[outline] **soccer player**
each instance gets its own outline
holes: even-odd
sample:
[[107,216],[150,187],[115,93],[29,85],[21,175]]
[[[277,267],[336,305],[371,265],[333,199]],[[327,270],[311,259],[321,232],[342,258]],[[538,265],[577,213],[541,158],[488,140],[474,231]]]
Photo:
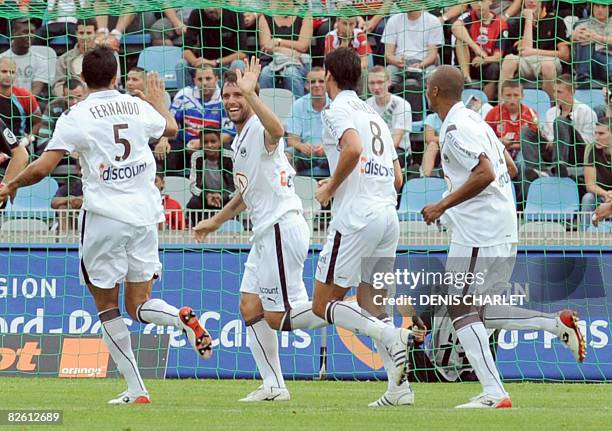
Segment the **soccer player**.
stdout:
[[[511,188],[511,179],[517,170],[510,156],[493,131],[479,115],[466,108],[461,101],[463,78],[459,70],[450,66],[440,66],[428,80],[426,95],[431,109],[439,115],[443,122],[440,132],[440,143],[443,168],[449,191],[440,202],[423,207],[422,213],[425,221],[431,223],[444,216],[451,229],[451,242],[448,254],[447,271],[485,274],[484,281],[461,290],[461,294],[489,294],[502,293],[510,279],[514,265],[518,240],[516,211]],[[448,311],[458,339],[483,388],[483,392],[458,408],[508,408],[512,406],[511,400],[502,383],[488,344],[487,328],[522,329],[532,328],[543,329],[559,335],[562,342],[568,346],[580,362],[584,359],[586,345],[577,325],[577,315],[566,309],[558,315],[549,315],[515,307],[487,307],[483,310],[462,302],[458,305],[448,305]]]
[[[7,126],[0,118],[0,164],[10,157],[10,160],[6,169],[5,174],[0,183],[0,191],[10,181],[27,165],[28,159],[28,153],[25,147],[20,145],[18,140],[11,130]],[[0,197],[0,209],[3,208],[7,198]]]
[[326,56],[325,63],[327,92],[333,103],[322,114],[324,130],[323,141],[332,176],[327,180],[321,181],[314,197],[324,206],[333,198],[332,217],[328,239],[319,257],[313,301],[313,310],[319,316],[354,333],[371,337],[383,359],[389,379],[389,390],[371,407],[414,403],[414,395],[404,380],[407,369],[407,349],[412,340],[412,331],[393,327],[385,315],[376,317],[365,309],[364,303],[357,305],[344,301],[347,291],[354,286],[361,286],[362,290],[372,284],[373,270],[389,264],[392,272],[399,238],[399,222],[396,210],[397,194],[395,186],[398,178],[401,184],[401,171],[390,130],[373,108],[359,98],[356,93],[361,79],[360,57],[351,48],[339,48]]
[[210,336],[200,324],[192,309],[187,306],[177,309],[160,299],[150,298],[153,282],[159,275],[161,268],[158,252],[157,223],[164,221],[160,195],[155,186],[155,160],[148,146],[148,139],[176,135],[178,125],[164,103],[164,86],[157,74],[148,75],[148,96],[138,93],[141,98],[121,94],[115,90],[117,63],[112,49],[100,47],[85,53],[81,76],[91,92],[88,97],[64,113],[57,122],[54,134],[43,155],[0,190],[0,201],[9,196],[13,199],[18,188],[36,183],[49,174],[67,153],[78,152],[80,156],[84,197],[80,218],[81,241],[79,250],[81,279],[93,296],[101,323],[103,338],[119,370],[127,381],[128,389],[108,404],[150,404],[150,398],[138,369],[131,345],[129,331],[119,311],[119,283],[125,282],[124,298],[126,310],[132,318],[138,322],[177,327],[184,331],[193,347],[202,357],[207,358],[212,354]]

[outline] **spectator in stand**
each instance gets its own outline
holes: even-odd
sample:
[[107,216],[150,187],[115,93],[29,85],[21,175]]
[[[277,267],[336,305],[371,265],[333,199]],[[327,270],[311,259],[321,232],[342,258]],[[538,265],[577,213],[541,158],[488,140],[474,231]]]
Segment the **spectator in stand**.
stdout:
[[163,11],[164,16],[155,22],[150,28],[151,42],[153,46],[158,46],[162,45],[169,46],[181,46],[183,41],[183,36],[187,31],[188,28],[186,24],[193,9],[191,8],[180,8],[178,9],[170,8]]
[[[187,27],[183,42],[183,58],[191,68],[200,68],[206,65],[219,69],[219,74],[228,69],[239,69],[243,70],[245,65],[243,60],[246,56],[246,41],[245,34],[242,30],[245,26],[242,14],[231,10],[211,7],[203,9],[194,9],[189,16]],[[186,78],[185,85],[189,85],[189,74],[184,72],[184,64],[177,65],[180,79]]]
[[249,57],[257,55],[258,47],[258,26],[259,14],[252,12],[246,12],[242,14],[245,28],[244,26],[243,34],[245,38],[246,47],[245,50],[246,55]]
[[[587,145],[585,149],[584,160],[584,172],[585,184],[587,193],[582,197],[582,211],[586,211],[590,212],[594,211],[598,203],[608,202],[612,202],[612,118],[605,117],[598,120],[595,130],[594,142]],[[583,222],[586,227],[589,223],[589,216]]]
[[179,202],[173,199],[169,195],[165,194],[164,195],[165,181],[163,174],[157,173],[155,180],[155,184],[160,192],[162,200],[162,204],[165,214],[165,223],[162,221],[159,225],[160,230],[184,230],[184,218],[182,206]]
[[398,155],[400,164],[403,169],[411,164],[411,151],[410,134],[412,130],[412,120],[411,105],[405,100],[399,96],[391,94],[389,90],[391,83],[388,70],[381,66],[375,66],[367,76],[369,93],[374,94],[365,102],[370,106],[381,116],[391,131],[396,151]]
[[[141,93],[146,95],[146,89],[145,85],[146,79],[146,72],[144,69],[137,67],[133,67],[128,73],[126,80],[127,93],[136,96]],[[149,141],[149,145],[157,161],[158,170],[163,169],[163,163],[170,152],[171,148],[168,138],[163,136],[159,139],[152,139]],[[170,108],[171,102],[169,94],[165,92],[167,107]]]
[[0,117],[9,127],[12,132],[20,139],[29,134],[31,130],[35,130],[41,118],[41,113],[39,105],[35,97],[29,90],[15,86],[14,82],[16,78],[16,66],[15,61],[9,58],[0,58]]
[[360,57],[361,61],[362,70],[368,70],[368,57],[371,53],[371,51],[365,32],[357,27],[357,17],[339,17],[336,21],[336,28],[328,33],[325,38],[325,55],[340,47],[349,47],[356,51]]
[[[58,58],[55,71],[55,79],[52,85],[52,94],[60,98],[63,93],[63,85],[66,81],[66,78],[79,78],[82,70],[82,62],[84,54],[92,49],[96,46],[95,38],[97,25],[95,19],[89,19],[85,20],[78,20],[77,25],[77,42],[74,48],[68,51]],[[115,54],[118,66],[117,71],[117,76],[121,76],[120,62],[117,54]]]
[[596,113],[598,118],[603,117],[612,117],[612,87],[609,88],[605,87],[601,90],[607,103],[606,104],[595,107],[594,110]]
[[[80,210],[83,202],[83,194],[80,165],[77,158],[75,176],[69,176],[66,180],[58,189],[50,204],[52,209],[61,210]],[[60,233],[66,233],[77,230],[77,217],[67,211],[59,211],[59,221]]]
[[47,13],[52,16],[57,12],[57,16],[46,21],[36,32],[37,37],[33,42],[34,45],[48,45],[49,39],[60,36],[70,36],[71,42],[75,43],[74,36],[76,32],[77,15],[79,11],[87,7],[87,0],[49,0],[47,3]]
[[[225,124],[223,107],[220,90],[218,86],[218,78],[212,66],[207,64],[195,69],[193,79],[194,85],[183,88],[174,97],[171,109],[179,126],[179,132],[175,140],[173,156],[170,164],[173,169],[183,169],[185,165],[185,150],[192,151],[201,148],[200,135],[204,128],[221,130]],[[224,143],[231,142],[235,133],[233,129],[225,128],[222,137]]]
[[[0,121],[0,167],[4,168],[4,175],[0,183],[0,188],[4,187],[4,185],[16,177],[19,172],[28,164],[28,152],[24,146],[20,145],[17,138],[1,119]],[[7,202],[0,201],[0,209],[2,209]]]
[[572,39],[574,47],[574,55],[573,60],[576,70],[576,81],[590,83],[593,78],[607,83],[612,81],[612,20],[610,17],[610,5],[591,2],[591,16],[585,21],[579,22],[572,34]]
[[482,0],[470,4],[471,11],[460,16],[452,25],[452,32],[457,40],[455,49],[458,61],[464,76],[466,83],[471,83],[473,79],[484,82],[483,90],[490,100],[495,100],[497,95],[497,83],[500,72],[500,65],[503,55],[501,43],[503,36],[507,36],[507,23],[489,9],[493,0]]
[[35,96],[39,96],[46,88],[49,83],[54,71],[50,69],[49,59],[37,52],[31,49],[31,41],[33,37],[31,24],[28,19],[20,19],[11,21],[11,49],[0,54],[0,58],[10,58],[14,60],[16,64],[16,75],[15,85],[19,87],[24,88],[32,92]]
[[[42,116],[42,120],[37,128],[32,132],[36,138],[34,142],[34,154],[39,157],[44,151],[53,134],[56,123],[61,115],[77,103],[85,98],[86,92],[85,85],[79,80],[75,78],[73,79],[67,79],[63,86],[63,97],[53,99],[47,106]],[[67,155],[58,165],[64,167],[54,171],[54,174],[69,174],[71,167],[76,166],[76,159],[71,158],[71,155]]]
[[322,143],[322,133],[323,129],[321,113],[328,105],[330,101],[326,93],[324,68],[315,67],[307,74],[307,88],[310,93],[298,99],[293,103],[292,116],[287,120],[286,129],[287,133],[288,153],[297,172],[318,168],[324,171],[323,176],[329,176],[329,167]]
[[381,40],[385,45],[385,56],[392,82],[396,84],[403,81],[407,72],[411,72],[416,77],[422,79],[424,73],[431,73],[438,62],[438,47],[444,43],[443,30],[440,21],[427,11],[413,11],[394,15],[388,20]]
[[509,37],[505,41],[502,52],[509,53],[502,62],[501,82],[515,78],[518,71],[519,77],[534,80],[542,80],[542,90],[547,92],[552,99],[554,95],[555,80],[562,70],[562,62],[570,61],[570,49],[564,21],[555,15],[554,11],[549,12],[540,0],[525,0],[521,19],[514,20],[509,23]]
[[428,114],[424,121],[424,136],[425,150],[421,165],[421,175],[425,177],[434,176],[440,176],[441,170],[440,160],[438,156],[439,152],[439,135],[442,124],[442,122],[437,113]]
[[539,145],[537,136],[528,137],[521,148],[524,161],[528,168],[530,163],[537,171],[542,169],[541,160],[549,160],[554,164],[550,173],[568,176],[567,165],[574,166],[582,163],[584,152],[584,144],[594,142],[594,131],[597,120],[595,112],[587,105],[575,99],[574,95],[575,91],[572,82],[572,76],[568,74],[563,74],[556,80],[556,105],[548,110],[542,124],[543,145]]
[[501,86],[501,102],[490,111],[489,111],[484,120],[489,124],[514,160],[516,160],[517,156],[521,149],[521,137],[527,134],[537,134],[538,130],[538,120],[537,115],[533,109],[522,103],[523,93],[522,85],[518,81],[513,80],[503,82]]
[[[259,20],[259,42],[263,52],[261,59],[264,65],[259,80],[260,88],[274,88],[276,79],[280,77],[283,81],[283,88],[290,90],[295,97],[302,97],[305,93],[305,78],[311,66],[311,58],[308,54],[313,30],[312,18],[307,16],[277,15],[273,16],[263,15]],[[270,7],[278,7],[287,10],[287,4],[276,4],[272,2]],[[301,13],[296,7],[295,12]],[[292,8],[294,1],[290,1]]]
[[191,226],[195,226],[201,219],[201,210],[219,210],[229,201],[234,190],[233,175],[233,165],[231,157],[222,157],[222,149],[220,133],[216,130],[204,129],[202,133],[202,142],[199,150],[194,152],[191,157],[191,165],[190,176],[192,197],[188,203],[186,208],[199,211],[190,211],[190,220]]

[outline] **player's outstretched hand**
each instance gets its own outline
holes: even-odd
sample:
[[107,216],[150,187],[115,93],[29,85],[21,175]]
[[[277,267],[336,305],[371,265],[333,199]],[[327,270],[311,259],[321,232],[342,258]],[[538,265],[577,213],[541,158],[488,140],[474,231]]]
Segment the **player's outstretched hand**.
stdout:
[[8,199],[10,199],[10,202],[13,203],[17,190],[17,188],[12,188],[7,185],[3,183],[0,183],[0,206]]
[[240,89],[244,95],[249,94],[254,94],[255,92],[261,70],[261,66],[258,58],[253,55],[246,63],[244,73],[238,69],[236,70],[237,78],[237,84]]
[[423,215],[424,220],[428,225],[434,222],[441,217],[444,212],[444,208],[438,203],[435,204],[427,205],[421,211],[422,217]]
[[207,235],[211,233],[216,231],[220,226],[214,221],[214,218],[210,218],[201,221],[195,226],[193,230],[195,238],[197,242],[203,242]]
[[157,72],[148,72],[146,80],[146,94],[139,90],[137,90],[133,93],[137,96],[148,102],[155,107],[156,106],[161,106],[165,105],[165,87],[164,82],[161,78]]
[[[592,217],[593,226],[597,226],[599,221],[612,216],[612,201],[601,204],[597,207]],[[0,191],[1,194],[1,188]]]
[[330,188],[329,179],[323,179],[318,182],[318,188],[315,193],[315,199],[324,207],[328,205],[332,197],[332,194]]

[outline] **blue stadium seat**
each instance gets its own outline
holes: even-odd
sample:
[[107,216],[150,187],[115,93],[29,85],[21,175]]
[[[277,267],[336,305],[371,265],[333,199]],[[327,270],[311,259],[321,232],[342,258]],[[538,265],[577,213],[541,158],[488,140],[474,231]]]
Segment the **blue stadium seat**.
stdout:
[[604,96],[601,89],[580,89],[575,92],[575,99],[593,108],[602,105],[606,105],[605,101]]
[[137,45],[143,48],[151,43],[151,37],[150,33],[137,33],[133,34],[128,34],[123,36],[121,40],[121,45]]
[[400,205],[398,214],[401,221],[421,221],[422,217],[420,213],[423,207],[429,204],[439,201],[446,190],[446,183],[443,179],[434,177],[427,177],[423,178],[416,178],[408,181],[403,188],[400,198]]
[[544,120],[546,113],[551,107],[551,103],[549,95],[545,91],[541,90],[533,89],[524,89],[523,103],[528,106],[535,110],[537,114],[540,121]]
[[244,231],[242,223],[236,220],[228,220],[222,224],[218,230],[218,232],[223,233],[240,233]]
[[560,221],[558,220],[571,221],[573,218],[573,213],[579,210],[579,201],[578,188],[575,182],[569,178],[546,177],[537,179],[530,185],[525,210],[525,216],[527,221]]
[[464,104],[467,104],[468,100],[472,96],[476,97],[481,100],[483,104],[488,102],[488,98],[484,92],[480,90],[476,89],[466,89],[464,90],[463,90],[461,99]]
[[167,89],[177,89],[177,83],[176,65],[182,58],[182,51],[180,47],[158,46],[144,48],[139,56],[137,65],[147,71],[157,71],[164,80]]
[[8,203],[4,212],[7,217],[16,218],[54,218],[55,212],[51,209],[50,204],[58,188],[56,180],[50,177],[45,177],[39,183],[19,189],[13,203]]

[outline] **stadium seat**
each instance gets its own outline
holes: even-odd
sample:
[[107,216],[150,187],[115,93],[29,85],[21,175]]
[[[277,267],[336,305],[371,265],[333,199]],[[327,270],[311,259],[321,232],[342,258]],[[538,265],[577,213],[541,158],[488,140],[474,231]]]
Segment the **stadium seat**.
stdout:
[[573,213],[579,210],[579,203],[578,188],[576,184],[572,179],[568,178],[545,177],[536,179],[530,186],[525,209],[525,218],[529,221],[560,221],[558,220],[571,221],[573,218]]
[[423,178],[416,178],[408,181],[403,188],[400,198],[399,217],[401,221],[422,221],[422,217],[420,213],[423,207],[431,203],[435,203],[441,199],[443,194],[446,190],[446,183],[442,178],[429,177]]
[[240,233],[244,231],[243,224],[236,220],[228,220],[221,225],[218,230],[219,233]]
[[262,100],[284,123],[291,115],[294,98],[293,94],[290,90],[275,88],[260,89],[260,97]]
[[164,178],[165,184],[164,192],[169,195],[173,199],[177,201],[181,204],[182,208],[185,209],[187,204],[192,196],[190,189],[190,183],[189,179],[183,177],[167,176]]
[[167,89],[177,89],[177,83],[176,65],[182,58],[182,51],[180,47],[158,46],[144,48],[139,56],[137,66],[142,68],[147,71],[157,71],[164,80]]
[[537,114],[540,121],[542,121],[545,119],[546,113],[550,108],[551,104],[549,95],[543,90],[531,89],[524,89],[523,103],[528,106],[535,110]]
[[477,97],[478,99],[482,101],[483,104],[488,102],[488,98],[484,92],[480,90],[476,89],[467,89],[463,90],[461,99],[464,104],[468,104],[467,103],[471,96]]
[[50,208],[50,204],[58,188],[58,183],[54,178],[48,177],[44,177],[39,183],[26,187],[20,188],[17,192],[14,203],[8,203],[4,211],[5,215],[12,218],[54,218],[56,212]]
[[593,108],[606,104],[603,93],[600,89],[577,89],[575,95],[575,99]]

